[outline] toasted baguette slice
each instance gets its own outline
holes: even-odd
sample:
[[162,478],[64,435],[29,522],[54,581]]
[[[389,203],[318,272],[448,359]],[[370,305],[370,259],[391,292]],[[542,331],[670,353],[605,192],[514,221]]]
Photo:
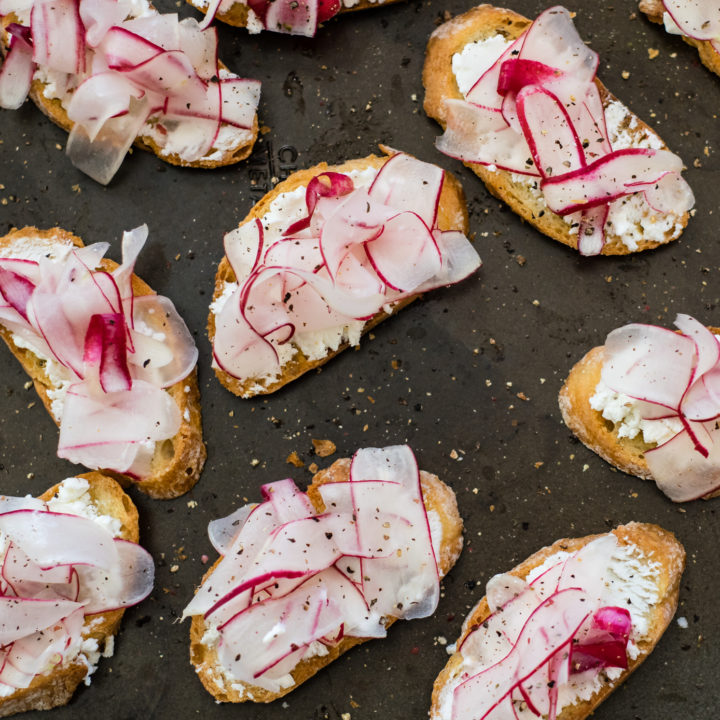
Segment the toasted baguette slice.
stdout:
[[[325,655],[312,657],[301,661],[291,672],[295,684],[276,693],[261,688],[240,683],[226,676],[217,659],[217,652],[201,642],[206,630],[206,625],[201,615],[192,617],[191,633],[190,658],[203,685],[219,702],[242,702],[249,701],[267,703],[286,695],[352,647],[365,642],[368,638],[345,637]],[[436,557],[441,578],[447,574],[458,558],[462,548],[462,521],[459,515],[454,492],[435,475],[421,471],[422,491],[426,509],[436,513],[442,528],[442,541]],[[350,458],[343,458],[336,461],[328,468],[317,473],[307,491],[308,496],[317,511],[322,512],[325,508],[318,488],[325,483],[348,481],[350,471]],[[207,581],[220,560],[218,560],[203,577],[202,584]],[[388,618],[387,626],[395,622],[395,618]]]
[[[247,2],[234,2],[228,9],[219,9],[214,18],[235,27],[248,27],[252,33],[260,32],[263,28],[256,16],[250,16],[250,9]],[[339,12],[344,13],[378,7],[395,3],[401,0],[359,0],[350,7],[343,2]],[[203,14],[207,13],[209,2],[200,0],[187,0],[188,3]]]
[[[198,481],[206,456],[206,450],[202,438],[201,416],[196,369],[186,378],[167,389],[177,405],[182,419],[178,433],[173,438],[157,443],[151,465],[152,476],[133,483],[152,498],[167,499],[177,497],[188,491]],[[0,335],[33,381],[37,393],[53,419],[51,408],[52,403],[47,391],[54,386],[45,371],[45,362],[28,349],[16,346],[12,335],[0,322]],[[83,244],[81,239],[62,229],[39,230],[33,226],[12,231],[0,239],[0,257],[4,250],[37,239],[41,242],[43,252],[51,253],[54,246],[73,245],[81,248]],[[153,294],[153,290],[137,276],[133,275],[133,289],[136,296]],[[100,267],[111,272],[118,264],[108,259],[103,259]],[[130,482],[128,478],[117,473],[108,472],[124,485]]]
[[[697,49],[702,63],[710,70],[720,76],[720,55],[714,49],[710,41],[706,40],[699,40],[685,36],[681,36],[684,41]],[[647,16],[650,21],[663,25],[664,6],[660,0],[641,0],[639,3],[639,9]]]
[[[601,673],[598,678],[601,687],[588,699],[565,707],[557,714],[558,720],[584,720],[619,685],[625,680],[650,653],[669,624],[677,608],[680,581],[685,562],[685,551],[674,535],[656,525],[633,522],[619,527],[612,531],[621,545],[634,544],[643,554],[649,563],[654,563],[658,568],[657,586],[659,601],[652,607],[648,635],[638,642],[638,655],[634,658],[628,658],[628,667],[617,680],[610,681]],[[512,570],[510,574],[523,578],[555,553],[562,551],[573,553],[602,535],[593,535],[580,538],[559,540],[535,553]],[[453,682],[463,671],[463,652],[455,652],[434,683],[430,720],[450,720],[440,712],[442,695],[447,685]],[[466,618],[457,646],[460,646],[465,637],[487,619],[490,613],[486,598],[482,598]]]
[[[167,163],[178,166],[208,169],[230,165],[241,161],[249,156],[256,141],[259,127],[256,113],[252,128],[244,134],[242,138],[238,135],[238,143],[220,150],[212,147],[204,157],[191,161],[185,159],[178,153],[167,153],[151,136],[141,135],[136,138],[134,146],[153,153]],[[49,98],[44,95],[48,84],[34,77],[30,88],[29,96],[41,111],[52,121],[68,133],[72,130],[74,124],[59,98]],[[10,24],[18,21],[17,16],[12,12],[0,19],[0,47],[4,54],[8,50],[9,36],[5,29]],[[221,62],[219,66],[222,70],[227,69]]]
[[[343,342],[335,351],[330,351],[320,359],[310,360],[304,355],[300,348],[291,341],[296,352],[292,359],[283,365],[281,374],[274,380],[252,378],[241,380],[216,367],[215,372],[222,385],[238,396],[245,398],[272,393],[310,370],[322,365],[350,346]],[[307,186],[312,178],[326,172],[346,173],[371,167],[379,170],[395,152],[381,146],[388,156],[382,157],[371,155],[365,158],[351,160],[336,166],[330,166],[324,163],[294,173],[268,193],[255,205],[240,224],[256,218],[262,219],[275,199],[282,194]],[[469,229],[468,212],[462,187],[455,177],[446,172],[438,210],[438,225],[441,230],[458,230],[467,235]],[[216,276],[213,300],[217,300],[222,294],[226,283],[236,282],[237,278],[227,258],[223,257],[219,264]],[[365,323],[361,334],[366,333],[391,315],[382,310]],[[415,294],[393,304],[393,314],[419,297]],[[215,315],[211,310],[208,320],[208,333],[212,344],[215,336]]]
[[[89,670],[87,657],[82,655],[46,674],[36,676],[29,687],[17,690],[11,695],[0,698],[0,718],[29,710],[44,710],[68,703],[78,685],[86,676]],[[138,513],[131,499],[113,479],[98,472],[90,472],[77,476],[88,481],[90,486],[88,492],[99,515],[108,515],[118,519],[122,525],[120,535],[123,539],[137,543],[139,539]],[[83,630],[83,638],[97,640],[99,650],[111,650],[112,637],[118,632],[124,609],[86,617]],[[39,498],[47,502],[57,496],[60,488],[58,483],[42,494]]]
[[[592,408],[589,399],[594,395],[600,379],[605,358],[604,347],[600,345],[587,353],[571,370],[559,394],[559,406],[565,423],[584,445],[621,471],[648,480],[654,480],[643,453],[657,446],[657,443],[645,443],[641,432],[632,439],[618,436],[618,428],[615,423],[603,417],[601,412]],[[720,489],[703,496],[706,500],[720,495]],[[709,327],[714,334],[720,334],[720,328]]]
[[[468,44],[499,35],[509,40],[518,38],[533,22],[513,11],[482,4],[440,26],[432,33],[427,46],[423,75],[423,82],[425,89],[424,110],[445,129],[447,116],[445,99],[463,99],[452,69],[452,58]],[[492,194],[509,205],[511,209],[546,235],[574,249],[578,246],[577,232],[570,234],[571,226],[560,216],[549,210],[530,184],[515,181],[510,172],[490,169],[483,165],[468,162],[463,163],[481,178]],[[630,250],[621,237],[606,226],[606,240],[601,255],[621,255],[654,248],[678,237],[688,221],[689,213],[683,213],[666,233],[662,242],[643,238],[637,242],[637,250]],[[638,141],[651,136],[661,143],[658,134],[628,110],[620,128]],[[598,79],[596,79],[604,107],[617,100]],[[656,214],[647,206],[648,217]]]

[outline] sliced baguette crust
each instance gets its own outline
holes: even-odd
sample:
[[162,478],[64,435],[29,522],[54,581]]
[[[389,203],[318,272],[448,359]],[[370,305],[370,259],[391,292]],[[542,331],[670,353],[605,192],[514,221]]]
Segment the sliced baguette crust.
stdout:
[[[216,13],[215,19],[236,27],[247,27],[248,23],[249,6],[245,3],[241,2],[235,2],[228,10]],[[339,14],[372,8],[376,8],[395,3],[401,0],[377,0],[373,2],[370,0],[359,0],[357,4],[352,7],[341,6]],[[191,0],[186,1],[203,14],[207,14],[207,4],[203,5]]]
[[[559,405],[564,422],[582,443],[605,460],[622,471],[646,480],[654,480],[644,456],[645,452],[656,447],[656,443],[649,444],[643,441],[641,433],[631,439],[618,437],[618,430],[612,422],[604,418],[601,412],[593,409],[589,402],[601,378],[601,373],[605,358],[604,347],[600,345],[587,353],[571,370],[559,394]],[[720,488],[702,498],[707,499],[720,495]],[[709,327],[714,334],[720,334],[720,328]]]
[[[342,343],[337,350],[329,352],[321,358],[310,361],[291,340],[296,352],[292,359],[282,367],[280,375],[274,380],[250,378],[243,380],[236,378],[219,368],[214,368],[217,376],[223,386],[238,396],[245,398],[272,393],[310,370],[322,365],[349,347],[349,343]],[[365,158],[351,160],[336,166],[330,166],[324,163],[293,173],[260,200],[240,224],[244,224],[250,220],[263,217],[274,200],[280,195],[308,185],[313,177],[326,172],[346,173],[371,167],[380,169],[395,152],[380,146],[389,156],[383,157],[372,155]],[[446,171],[438,211],[438,225],[441,230],[458,230],[467,235],[469,230],[468,212],[462,187],[454,176]],[[213,301],[222,294],[225,284],[238,281],[228,260],[225,255],[219,264],[215,282]],[[391,315],[382,310],[365,323],[362,331],[364,335]],[[414,295],[395,303],[393,307],[393,315],[419,297]],[[215,330],[215,314],[211,311],[208,318],[208,331],[210,342],[214,342]]]
[[[193,161],[187,161],[178,154],[171,154],[163,153],[161,147],[149,136],[138,136],[134,142],[135,147],[151,152],[164,161],[172,165],[205,169],[210,169],[225,166],[239,162],[248,157],[251,153],[258,134],[258,119],[256,114],[251,128],[252,136],[250,141],[238,147],[226,149],[218,159],[201,158]],[[74,124],[68,116],[67,112],[58,98],[49,99],[43,94],[47,84],[37,79],[33,79],[29,92],[29,96],[37,106],[49,119],[68,133],[72,130]],[[0,19],[2,32],[0,34],[2,52],[6,52],[9,39],[8,35],[4,30],[10,23],[17,22],[17,16],[12,12]],[[207,154],[216,154],[212,147]],[[222,62],[219,67],[226,69]]]
[[[30,710],[45,710],[68,703],[78,685],[87,676],[88,668],[86,663],[77,658],[59,667],[49,674],[36,676],[29,687],[18,690],[11,695],[0,699],[0,718]],[[98,472],[90,472],[77,476],[87,480],[90,484],[89,493],[100,514],[111,515],[122,522],[121,538],[137,543],[139,539],[138,513],[130,498],[113,479]],[[85,619],[83,638],[97,640],[99,648],[103,648],[108,639],[117,633],[124,611],[120,609],[97,615],[89,616]],[[58,494],[59,483],[43,493],[39,498],[47,502]]]
[[[351,648],[371,638],[346,637],[325,656],[316,656],[301,661],[292,671],[293,685],[276,693],[227,678],[218,662],[216,650],[203,645],[201,641],[207,627],[202,616],[194,616],[192,620],[190,658],[203,685],[219,702],[242,702],[249,701],[268,703],[286,695]],[[462,534],[463,525],[458,511],[454,492],[435,475],[421,471],[421,482],[424,501],[428,511],[436,511],[442,527],[442,542],[437,556],[438,568],[441,578],[447,574],[458,558],[463,545]],[[316,511],[323,512],[324,506],[318,488],[327,482],[343,482],[348,480],[351,460],[343,457],[315,475],[307,493]],[[220,558],[204,575],[202,582],[206,582],[219,562]],[[388,618],[387,627],[394,623],[397,618]]]
[[[172,396],[178,407],[181,417],[181,426],[173,438],[157,443],[151,465],[152,475],[146,479],[131,482],[152,498],[169,499],[183,494],[193,487],[198,480],[206,457],[206,450],[202,438],[201,414],[196,368],[189,376],[165,390]],[[44,368],[44,362],[28,349],[19,347],[14,343],[11,332],[0,324],[0,335],[32,380],[39,396],[52,418],[51,402],[47,392],[53,386]],[[58,227],[43,231],[31,226],[14,230],[0,239],[0,257],[4,249],[12,247],[13,243],[36,237],[60,245],[83,246],[82,239]],[[134,293],[138,296],[154,294],[151,288],[134,274],[132,280]],[[112,471],[104,471],[125,486],[131,483],[130,478]],[[105,271],[113,271],[117,266],[116,262],[103,258],[101,266]]]
[[[697,49],[702,63],[710,70],[720,76],[720,55],[714,49],[710,41],[694,39],[683,35],[682,38],[686,43]],[[639,9],[647,16],[650,21],[664,25],[663,16],[664,12],[664,8],[661,0],[641,0],[639,3]]]
[[[628,667],[616,681],[609,681],[600,676],[602,686],[588,701],[581,701],[566,707],[557,715],[558,720],[583,720],[646,659],[671,621],[677,608],[680,580],[685,564],[685,550],[673,534],[656,525],[634,522],[618,527],[612,531],[621,545],[634,544],[649,558],[660,565],[658,584],[660,601],[653,610],[647,638],[638,642],[639,653],[635,659],[628,659]],[[539,550],[512,570],[510,574],[523,578],[552,555],[560,551],[574,553],[593,540],[604,536],[600,534],[579,538],[558,540],[552,545]],[[461,652],[455,652],[434,683],[430,716],[431,720],[439,719],[440,694],[443,688],[461,672],[463,659]],[[473,609],[464,622],[462,631],[457,643],[459,646],[471,631],[484,622],[490,614],[487,601],[484,596]]]
[[[443,24],[432,33],[427,46],[423,77],[423,84],[425,88],[424,108],[427,114],[434,119],[445,129],[447,117],[445,99],[463,99],[452,70],[452,57],[466,45],[499,34],[510,40],[519,37],[533,22],[512,11],[488,5],[481,5]],[[492,171],[480,164],[465,162],[464,164],[483,180],[491,194],[508,204],[513,211],[548,236],[577,250],[578,233],[570,234],[570,226],[558,215],[537,201],[527,184],[514,182],[511,173],[501,170]],[[602,250],[602,255],[622,255],[654,248],[664,243],[641,239],[636,251],[629,250],[618,235],[608,232],[605,245]],[[662,139],[647,125],[629,111],[623,122],[623,129],[637,139],[652,135],[662,142]],[[597,78],[596,81],[604,107],[616,99]],[[677,219],[683,228],[687,225],[689,214],[685,213]],[[666,233],[666,242],[673,239],[671,233]]]

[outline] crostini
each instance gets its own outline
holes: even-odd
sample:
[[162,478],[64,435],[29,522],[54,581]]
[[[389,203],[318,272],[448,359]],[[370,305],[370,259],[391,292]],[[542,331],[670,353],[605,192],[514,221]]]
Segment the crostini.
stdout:
[[201,29],[195,19],[179,20],[176,14],[159,14],[146,0],[99,3],[88,0],[60,0],[50,3],[39,0],[0,0],[1,32],[6,58],[0,72],[0,107],[11,109],[20,107],[28,95],[51,120],[70,133],[66,151],[73,164],[101,184],[107,184],[116,173],[132,143],[150,151],[170,164],[201,168],[212,168],[235,163],[249,156],[258,134],[257,110],[261,83],[244,79],[228,71],[217,59],[217,35],[215,29]]
[[586,446],[624,472],[655,481],[660,489],[675,502],[714,497],[720,493],[720,381],[720,329],[706,327],[690,316],[679,314],[675,322],[679,332],[651,325],[632,324],[616,329],[608,335],[604,346],[594,348],[573,367],[559,395],[559,403],[565,423]]
[[456,562],[462,547],[462,525],[453,491],[435,476],[418,470],[413,452],[406,446],[360,449],[352,459],[341,459],[316,475],[306,494],[299,491],[291,479],[263,486],[263,503],[244,506],[228,517],[209,524],[210,541],[222,556],[208,572],[182,617],[191,616],[191,660],[204,686],[217,700],[227,702],[269,702],[287,694],[350,648],[371,638],[383,638],[394,620],[420,618],[432,614],[439,599],[439,581]]
[[423,74],[426,113],[440,123],[446,132],[436,141],[439,151],[462,160],[484,181],[490,192],[508,204],[511,209],[548,236],[578,250],[582,255],[622,254],[654,248],[680,236],[695,198],[680,173],[683,161],[667,149],[661,138],[607,91],[596,77],[599,56],[581,40],[565,7],[551,7],[533,22],[512,11],[483,4],[436,28],[429,40]]
[[468,229],[467,211],[460,183],[440,168],[400,152],[387,157],[370,156],[335,166],[319,165],[293,174],[264,197],[236,229],[224,237],[225,256],[219,264],[208,323],[216,374],[224,386],[241,397],[270,393],[360,341],[361,335],[426,291],[463,280],[477,269],[481,261],[466,236]]
[[583,720],[649,655],[670,622],[677,608],[680,581],[685,559],[684,549],[672,534],[654,525],[630,523],[603,535],[560,540],[534,554],[511,571],[494,577],[488,582],[486,594],[466,618],[455,651],[434,684],[430,720],[474,720],[491,717],[558,720]]
[[0,496],[0,531],[2,535],[2,596],[0,600],[0,633],[2,640],[0,671],[0,717],[30,710],[43,710],[67,703],[81,681],[88,682],[100,658],[113,655],[113,641],[126,607],[139,603],[152,591],[154,576],[154,564],[151,556],[138,544],[138,514],[131,500],[113,479],[96,472],[66,479],[37,498]]
[[79,238],[58,228],[43,231],[30,227],[13,231],[0,239],[0,335],[26,370],[45,406],[60,429],[58,456],[94,469],[103,469],[119,478],[132,479],[140,489],[155,498],[173,498],[187,491],[197,482],[205,459],[196,373],[197,351],[192,337],[170,300],[156,294],[133,273],[135,261],[146,240],[146,225],[124,234],[122,265],[103,257],[109,243],[98,243],[85,247]]

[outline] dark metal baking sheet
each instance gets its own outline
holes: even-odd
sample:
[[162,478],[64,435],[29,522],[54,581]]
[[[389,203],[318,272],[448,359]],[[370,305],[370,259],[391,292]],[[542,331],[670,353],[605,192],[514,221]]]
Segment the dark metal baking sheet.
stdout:
[[[718,118],[720,80],[700,66],[695,50],[638,16],[632,1],[613,5],[583,0],[573,7],[581,34],[601,55],[600,75],[609,87],[657,129],[688,166],[686,176],[697,195],[697,213],[681,240],[659,250],[628,257],[585,259],[540,235],[491,198],[474,175],[433,149],[437,126],[422,113],[421,69],[427,36],[443,16],[468,9],[467,3],[413,1],[333,19],[313,41],[220,27],[221,56],[235,72],[263,80],[260,120],[267,129],[249,162],[211,173],[173,168],[137,150],[106,189],[75,171],[63,153],[66,136],[31,105],[0,115],[0,231],[29,224],[66,227],[90,242],[109,240],[117,259],[121,232],[146,221],[151,237],[138,265],[139,275],[174,300],[197,339],[208,462],[194,491],[172,502],[151,501],[136,492],[143,541],[157,559],[157,588],[144,604],[127,612],[113,659],[103,660],[90,688],[82,688],[67,708],[53,710],[53,717],[166,718],[332,719],[425,718],[433,680],[447,659],[443,642],[455,640],[465,613],[481,597],[486,580],[559,537],[599,532],[630,520],[654,521],[675,532],[689,551],[678,614],[688,619],[687,630],[673,622],[653,656],[595,713],[598,720],[714,719],[720,702],[716,673],[720,659],[718,525],[719,500],[674,506],[652,484],[618,473],[574,440],[561,422],[555,397],[570,366],[616,326],[638,320],[670,324],[678,310],[718,325]],[[293,450],[307,463],[330,464],[312,456],[311,438],[330,438],[344,457],[360,446],[410,442],[424,467],[435,472],[454,487],[466,525],[466,548],[446,582],[435,617],[393,626],[389,638],[356,648],[282,701],[266,706],[220,706],[203,690],[188,661],[188,625],[176,621],[203,572],[202,554],[214,555],[204,533],[208,521],[257,496],[259,484],[292,475],[304,485],[311,475],[284,462]],[[456,288],[435,292],[376,329],[372,339],[271,397],[242,402],[222,389],[212,374],[204,324],[223,233],[235,226],[274,178],[321,161],[335,162],[373,152],[380,141],[443,165],[461,177],[467,194],[475,243],[485,263],[479,274]],[[56,430],[9,352],[1,351],[0,492],[37,493],[77,469],[55,457]],[[544,5],[517,1],[512,8],[534,17]],[[158,1],[159,9],[189,14],[185,7]]]

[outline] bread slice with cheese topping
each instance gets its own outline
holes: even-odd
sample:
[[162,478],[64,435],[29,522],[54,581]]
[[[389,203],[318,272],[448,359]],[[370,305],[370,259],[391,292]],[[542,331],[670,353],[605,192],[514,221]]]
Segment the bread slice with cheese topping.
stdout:
[[[152,459],[150,476],[134,481],[138,488],[152,497],[164,499],[176,497],[188,491],[198,481],[206,456],[206,450],[202,438],[201,415],[196,368],[187,377],[166,389],[177,406],[181,419],[180,427],[175,436],[164,441],[156,442]],[[7,256],[28,258],[59,255],[72,247],[83,247],[82,239],[60,228],[40,230],[32,226],[12,231],[0,239],[0,258]],[[32,380],[40,398],[53,419],[60,424],[53,411],[53,400],[50,395],[58,387],[48,373],[48,364],[45,358],[40,357],[0,322],[0,335]],[[134,274],[132,280],[133,291],[136,296],[154,294],[151,288]],[[100,268],[111,272],[118,264],[108,259],[102,259]],[[130,479],[118,473],[108,472],[123,483],[128,483]]]

